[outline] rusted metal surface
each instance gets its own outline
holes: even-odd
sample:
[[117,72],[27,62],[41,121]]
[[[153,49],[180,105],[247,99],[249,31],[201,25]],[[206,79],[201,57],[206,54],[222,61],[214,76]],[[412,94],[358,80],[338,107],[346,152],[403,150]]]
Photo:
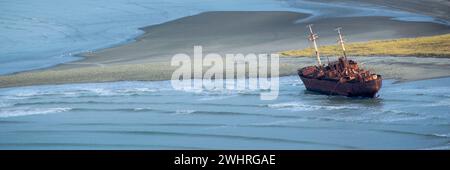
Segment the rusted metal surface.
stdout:
[[360,96],[363,97],[375,97],[377,92],[379,91],[382,85],[382,77],[379,75],[371,73],[369,71],[359,68],[356,62],[352,60],[346,60],[342,56],[338,61],[332,62],[327,65],[329,66],[309,66],[298,70],[298,74],[303,82],[307,90],[314,91],[325,94],[332,95],[340,95],[352,97]]
[[327,80],[316,79],[312,78],[308,78],[300,76],[300,77],[304,84],[307,90],[318,92],[323,94],[332,95],[341,95],[351,97],[356,97],[358,96],[363,97],[367,97],[371,98],[375,97],[377,92],[378,92],[382,85],[382,81],[381,76],[377,75],[379,78],[369,81],[365,83],[340,83],[339,81]]
[[298,70],[298,74],[303,82],[307,90],[314,91],[330,95],[342,95],[352,97],[356,96],[367,97],[374,97],[381,87],[382,85],[382,78],[380,75],[372,73],[367,70],[361,69],[355,61],[347,59],[346,50],[344,44],[344,39],[341,31],[341,27],[336,28],[339,37],[337,42],[341,45],[343,56],[339,57],[337,61],[329,62],[327,66],[321,64],[319,52],[316,41],[318,37],[316,33],[313,32],[312,25],[308,25],[310,36],[309,40],[313,42],[318,63],[318,66],[309,66]]

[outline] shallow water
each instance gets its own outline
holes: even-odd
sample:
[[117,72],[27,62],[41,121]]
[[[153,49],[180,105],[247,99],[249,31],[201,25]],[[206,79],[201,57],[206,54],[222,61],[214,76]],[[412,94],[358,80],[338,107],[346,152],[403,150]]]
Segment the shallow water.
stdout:
[[208,91],[202,90],[176,91],[171,88],[170,81],[96,83],[82,84],[38,86],[0,89],[0,149],[450,149],[450,78],[435,79],[403,83],[394,83],[390,80],[385,80],[378,99],[365,99],[320,95],[306,91],[303,85],[295,75],[280,78],[280,95],[276,101],[260,101],[259,91]]

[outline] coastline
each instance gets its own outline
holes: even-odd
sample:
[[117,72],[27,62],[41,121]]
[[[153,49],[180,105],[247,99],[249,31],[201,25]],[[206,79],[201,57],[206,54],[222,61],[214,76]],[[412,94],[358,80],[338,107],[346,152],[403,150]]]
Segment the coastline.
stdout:
[[[204,54],[212,52],[222,55],[229,53],[271,53],[293,49],[304,48],[308,46],[307,42],[304,38],[306,34],[303,23],[294,24],[296,20],[305,18],[309,15],[295,12],[267,11],[263,12],[259,11],[248,12],[238,11],[229,11],[227,12],[207,12],[171,21],[161,24],[141,28],[145,33],[128,43],[113,47],[83,54],[84,59],[68,63],[61,64],[50,68],[0,76],[0,87],[26,86],[30,85],[101,82],[136,80],[167,80],[171,78],[171,73],[177,68],[170,66],[171,57],[178,53],[192,54],[194,45],[203,45]],[[312,22],[321,36],[320,45],[334,44],[336,38],[333,28],[337,26],[343,26],[350,42],[359,42],[363,41],[434,35],[449,33],[450,27],[432,23],[396,21],[386,17],[349,17],[345,18],[321,19]],[[294,62],[280,58],[280,76],[295,74],[296,69],[310,62],[301,60]],[[412,76],[408,74],[412,71],[404,71],[403,75],[391,76],[392,78],[401,77],[407,80],[415,80],[436,77],[450,76],[443,73],[425,77],[418,75]],[[416,69],[415,62],[405,57],[403,64],[407,70]],[[384,68],[376,68],[375,71],[382,71]],[[405,26],[416,29],[405,30]],[[449,72],[447,67],[444,71]],[[443,68],[433,68],[438,70]]]

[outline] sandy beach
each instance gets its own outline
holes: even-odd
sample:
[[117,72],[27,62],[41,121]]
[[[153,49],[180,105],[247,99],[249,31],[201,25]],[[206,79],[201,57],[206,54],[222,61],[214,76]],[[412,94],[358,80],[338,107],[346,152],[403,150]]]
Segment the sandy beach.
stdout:
[[[142,28],[145,33],[140,36],[133,42],[127,44],[83,54],[84,60],[61,64],[51,68],[0,76],[0,87],[24,86],[31,85],[91,82],[102,82],[132,80],[165,80],[170,79],[172,72],[177,68],[170,66],[171,57],[178,53],[193,54],[193,45],[202,45],[204,54],[212,52],[223,55],[229,53],[274,53],[285,50],[307,48],[308,44],[306,37],[305,23],[297,23],[295,22],[309,16],[303,13],[271,11],[273,12],[249,12],[229,11],[227,12],[207,12],[175,20],[161,24]],[[387,17],[348,17],[344,18],[328,18],[315,20],[309,23],[315,24],[315,29],[320,35],[320,44],[324,45],[336,43],[336,34],[333,29],[338,26],[344,27],[344,32],[348,41],[353,42],[372,40],[437,35],[450,32],[450,27],[438,24],[421,22],[411,22],[392,20]],[[450,76],[450,61],[443,59],[437,62],[444,67],[433,67],[420,64],[410,58],[396,58],[400,64],[388,63],[392,70],[382,66],[372,68],[387,78],[395,78],[403,80],[415,80],[429,78]],[[287,59],[280,60],[280,75],[286,75],[295,74],[297,68],[313,62],[312,58],[302,59]],[[417,74],[429,71],[433,74]]]

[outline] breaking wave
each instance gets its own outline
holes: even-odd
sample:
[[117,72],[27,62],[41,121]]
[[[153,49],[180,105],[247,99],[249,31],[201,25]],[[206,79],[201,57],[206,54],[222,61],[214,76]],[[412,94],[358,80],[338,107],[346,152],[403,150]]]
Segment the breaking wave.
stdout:
[[295,111],[306,111],[323,110],[321,109],[329,110],[333,110],[352,109],[357,109],[360,107],[354,106],[343,105],[341,106],[335,106],[317,105],[305,104],[301,102],[287,102],[283,103],[271,104],[266,105],[270,108],[279,109],[285,109]]
[[431,135],[433,135],[439,137],[450,138],[450,133],[446,134],[443,134],[435,133]]
[[176,110],[175,113],[176,114],[180,115],[181,113],[181,115],[186,114],[190,114],[196,112],[195,110]]
[[61,107],[63,108],[23,108],[5,109],[1,109],[0,112],[0,118],[12,117],[21,116],[33,115],[46,114],[64,112],[72,110],[70,109],[72,108],[67,108]]

